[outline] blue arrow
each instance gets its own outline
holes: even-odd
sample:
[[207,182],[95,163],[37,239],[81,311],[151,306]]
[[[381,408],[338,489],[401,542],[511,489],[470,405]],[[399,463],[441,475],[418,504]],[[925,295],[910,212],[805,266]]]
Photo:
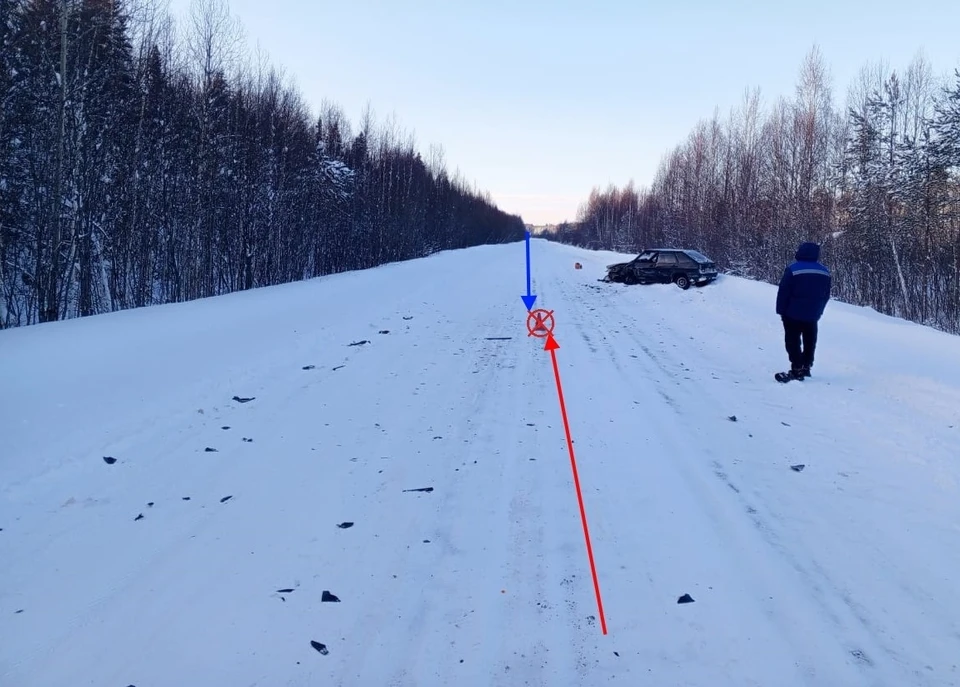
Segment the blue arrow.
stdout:
[[531,295],[531,277],[530,254],[530,233],[528,230],[525,237],[526,249],[526,295],[521,297],[528,311],[532,309],[534,303],[537,297],[536,295]]

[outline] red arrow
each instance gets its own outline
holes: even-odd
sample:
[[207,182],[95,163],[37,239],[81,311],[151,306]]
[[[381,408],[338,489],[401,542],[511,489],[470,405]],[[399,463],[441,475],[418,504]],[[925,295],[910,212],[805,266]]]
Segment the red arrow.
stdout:
[[602,632],[606,636],[607,630],[600,590],[592,549],[574,452],[572,440],[563,395],[556,355],[556,350],[560,347],[551,332],[547,337],[544,349],[550,352],[557,385],[560,406],[570,458],[586,543],[587,552],[597,600]]

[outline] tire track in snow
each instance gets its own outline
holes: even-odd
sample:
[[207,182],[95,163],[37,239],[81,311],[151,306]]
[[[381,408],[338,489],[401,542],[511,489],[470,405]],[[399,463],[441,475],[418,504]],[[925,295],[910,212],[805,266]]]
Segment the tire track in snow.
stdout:
[[[711,463],[715,473],[737,498],[752,521],[757,531],[797,574],[805,594],[820,610],[822,617],[829,620],[838,639],[837,647],[847,662],[863,669],[862,678],[881,680],[890,670],[877,663],[876,658],[885,656],[909,675],[911,680],[930,680],[931,676],[911,668],[898,646],[869,616],[867,609],[861,604],[820,566],[812,549],[802,560],[797,556],[796,541],[789,546],[784,544],[785,522],[777,513],[778,509],[755,489],[748,499],[731,479],[722,463],[716,457]],[[680,375],[687,367],[674,357],[683,355],[683,360],[697,360],[703,354],[692,350],[695,345],[673,346],[679,350],[671,355],[665,346],[662,353],[673,362],[665,363],[650,348],[639,333],[627,328],[626,335],[645,355],[647,362],[643,376],[656,384],[660,375]],[[672,404],[678,419],[690,414],[679,408],[724,407],[715,393],[718,387],[700,384],[695,387],[696,395],[690,387],[675,390],[683,400]],[[633,321],[637,319],[635,310],[625,312],[624,299],[612,299],[615,321]],[[725,427],[717,424],[717,430],[749,452],[745,437],[725,432]],[[707,455],[714,453],[717,442],[696,439],[700,444],[698,451]],[[668,326],[666,335],[676,341],[686,341]],[[815,662],[811,662],[808,669],[810,680],[815,673]],[[702,436],[704,429],[698,426],[693,433],[694,437]],[[597,327],[604,326],[605,322],[600,318],[593,320]],[[776,440],[768,433],[761,433],[775,445]],[[657,390],[666,401],[668,395],[661,387]],[[710,424],[713,420],[701,418],[699,424]]]
[[[871,675],[875,680],[886,674],[871,656],[886,655],[903,670],[911,672],[913,678],[922,678],[919,674],[910,670],[897,646],[887,639],[867,614],[865,607],[853,599],[851,594],[818,563],[812,550],[801,560],[796,551],[796,541],[790,547],[784,543],[785,520],[777,514],[777,508],[756,492],[752,502],[740,498],[745,511],[754,522],[757,530],[764,538],[793,568],[804,582],[806,592],[818,606],[825,618],[829,618],[837,633],[839,648],[865,670],[864,677]],[[695,408],[704,404],[720,408],[722,404],[711,387],[698,387],[696,396],[688,391],[681,406]],[[652,351],[644,345],[636,332],[630,330],[628,334],[660,371],[667,374],[680,367],[675,360],[672,365],[662,363]],[[715,474],[739,496],[740,490],[730,479],[720,461],[714,460]],[[697,357],[700,353],[688,350],[681,353],[688,359]],[[673,339],[682,342],[683,336],[673,330]],[[704,444],[702,450],[713,454],[713,449]],[[758,497],[763,509],[756,509]],[[664,352],[669,359],[670,353]],[[742,436],[736,440],[742,442]]]
[[[839,632],[843,632],[844,624],[835,613],[823,595],[823,587],[814,578],[814,574],[803,565],[788,546],[784,545],[781,537],[772,527],[769,521],[769,514],[766,518],[753,505],[741,496],[741,490],[730,479],[720,461],[715,458],[709,462],[714,473],[736,496],[742,507],[742,512],[747,514],[754,523],[756,529],[770,545],[784,557],[790,565],[806,582],[805,587],[816,599],[822,611]],[[674,361],[672,365],[662,362],[658,355],[654,354],[635,331],[627,330],[627,337],[641,349],[656,371],[648,366],[641,378],[649,379],[658,373],[662,375],[678,375],[682,367]],[[702,397],[706,396],[707,405],[719,407],[709,389],[697,388],[698,399],[687,393],[683,402],[672,401],[668,403],[679,422],[686,419],[679,408],[696,408],[703,405]],[[862,663],[873,666],[857,646],[858,642],[844,642],[843,647],[847,654],[855,656]],[[696,447],[690,445],[690,451],[678,450],[675,455],[679,457],[689,453],[713,454],[713,450],[707,443]],[[804,670],[810,680],[815,676],[817,664],[811,660]],[[679,341],[683,336],[668,331],[664,336]],[[821,580],[830,588],[835,588],[831,581],[821,575]],[[689,358],[692,353],[688,351],[685,355]],[[661,395],[667,395],[660,389]]]

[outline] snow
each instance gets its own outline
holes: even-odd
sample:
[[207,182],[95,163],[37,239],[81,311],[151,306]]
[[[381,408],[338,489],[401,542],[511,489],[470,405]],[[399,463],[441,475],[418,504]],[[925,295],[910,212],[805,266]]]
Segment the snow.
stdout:
[[[0,332],[0,686],[105,685],[960,685],[960,348],[957,337],[834,301],[827,307],[812,379],[780,385],[772,377],[787,364],[771,285],[726,276],[703,289],[599,284],[606,265],[632,256],[580,250],[535,239],[532,243],[533,291],[556,318],[557,355],[608,628],[602,635],[549,352],[525,330],[523,244],[474,248],[310,281],[184,303]],[[325,590],[341,602],[321,602]]]

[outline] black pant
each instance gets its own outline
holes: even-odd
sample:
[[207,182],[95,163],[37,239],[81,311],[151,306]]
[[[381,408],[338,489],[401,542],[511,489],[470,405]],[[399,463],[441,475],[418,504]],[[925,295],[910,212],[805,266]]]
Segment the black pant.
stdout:
[[805,366],[810,368],[813,364],[818,332],[818,322],[806,322],[783,317],[783,321],[786,350],[793,370]]

